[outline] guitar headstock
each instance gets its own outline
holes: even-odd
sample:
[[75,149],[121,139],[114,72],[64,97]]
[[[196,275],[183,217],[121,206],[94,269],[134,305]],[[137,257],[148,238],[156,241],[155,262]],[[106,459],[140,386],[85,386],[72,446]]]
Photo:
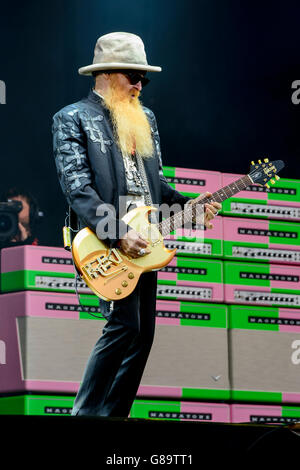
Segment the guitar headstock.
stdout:
[[257,164],[253,161],[252,161],[249,175],[254,183],[263,185],[270,189],[270,187],[268,183],[275,184],[275,180],[279,180],[280,179],[277,173],[285,166],[283,160],[278,160],[270,162],[266,157],[263,162],[259,159]]

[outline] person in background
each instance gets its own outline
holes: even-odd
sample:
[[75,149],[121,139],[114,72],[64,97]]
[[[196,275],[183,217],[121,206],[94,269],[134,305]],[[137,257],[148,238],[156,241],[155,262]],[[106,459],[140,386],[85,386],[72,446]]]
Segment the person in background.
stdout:
[[38,245],[39,243],[36,232],[36,223],[40,213],[38,209],[37,202],[33,196],[30,192],[22,188],[12,187],[5,194],[3,200],[8,201],[20,201],[22,204],[22,209],[18,214],[18,225],[19,229],[18,233],[9,240],[9,245]]

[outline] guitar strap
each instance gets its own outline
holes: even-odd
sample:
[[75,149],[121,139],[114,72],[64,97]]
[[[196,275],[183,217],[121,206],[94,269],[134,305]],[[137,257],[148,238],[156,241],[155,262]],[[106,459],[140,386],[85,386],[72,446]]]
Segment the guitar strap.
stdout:
[[[139,172],[143,183],[143,187],[147,189],[144,192],[144,196],[145,202],[147,206],[153,206],[153,202],[151,196],[149,185],[144,165],[142,157],[137,153],[136,154],[136,159]],[[153,223],[158,223],[158,211],[152,211],[150,215],[150,222]]]

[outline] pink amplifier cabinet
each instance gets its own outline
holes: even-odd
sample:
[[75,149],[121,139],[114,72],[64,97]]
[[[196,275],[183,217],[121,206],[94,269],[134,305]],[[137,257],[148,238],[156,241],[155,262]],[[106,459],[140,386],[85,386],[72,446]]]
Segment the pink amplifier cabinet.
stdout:
[[[277,219],[289,221],[300,221],[300,180],[289,179],[281,178],[273,187],[270,183],[270,189],[256,184],[249,185],[249,187],[223,202],[222,207],[222,214],[227,215],[234,215],[239,216],[269,219]],[[234,182],[244,175],[236,174],[222,173],[222,185],[226,186]]]
[[0,393],[30,391],[56,393],[76,393],[83,374],[84,368],[92,348],[98,339],[105,322],[99,311],[99,303],[96,296],[86,295],[79,298],[83,306],[79,306],[77,296],[72,294],[50,293],[27,291],[0,295]]
[[199,257],[222,257],[223,253],[223,228],[222,217],[218,216],[213,221],[213,229],[207,229],[203,226],[196,229],[181,228],[174,231],[164,241],[165,246],[170,249],[177,248],[176,256]]
[[300,264],[300,225],[296,223],[241,218],[223,217],[223,231],[224,235],[223,250],[225,259],[232,259],[248,261],[267,261],[271,263],[279,263]]
[[228,371],[227,306],[220,304],[207,304],[195,302],[162,301],[158,300],[156,306],[156,331],[153,345],[141,382],[137,395],[147,397],[159,397],[165,399],[202,400],[227,400],[230,396]]
[[[1,251],[1,292],[9,292],[23,290],[37,290],[50,291],[75,292],[75,269],[72,263],[72,255],[63,248],[55,247],[26,245],[6,248]],[[77,280],[78,292],[93,294],[83,281]]]
[[300,407],[288,406],[276,406],[244,404],[235,404],[230,405],[231,423],[236,423],[268,424],[281,424],[286,425],[288,424],[299,423],[300,419]]
[[212,193],[222,188],[222,174],[219,172],[195,169],[163,166],[163,173],[168,182],[173,188],[187,196],[191,197],[195,197],[208,191]]
[[215,302],[222,302],[224,298],[223,273],[223,261],[219,260],[212,260],[196,258],[179,257],[175,256],[169,264],[158,272],[158,277],[157,298],[168,300],[177,300]]

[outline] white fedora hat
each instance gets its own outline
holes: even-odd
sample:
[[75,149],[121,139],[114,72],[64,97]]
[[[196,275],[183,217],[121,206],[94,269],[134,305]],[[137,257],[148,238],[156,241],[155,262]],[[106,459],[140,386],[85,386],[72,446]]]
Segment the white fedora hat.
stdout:
[[79,68],[78,71],[80,75],[92,75],[92,72],[104,70],[123,69],[144,70],[142,71],[158,72],[162,71],[161,67],[148,65],[143,42],[139,36],[130,33],[122,32],[113,32],[100,37],[97,41],[95,46],[93,64]]

